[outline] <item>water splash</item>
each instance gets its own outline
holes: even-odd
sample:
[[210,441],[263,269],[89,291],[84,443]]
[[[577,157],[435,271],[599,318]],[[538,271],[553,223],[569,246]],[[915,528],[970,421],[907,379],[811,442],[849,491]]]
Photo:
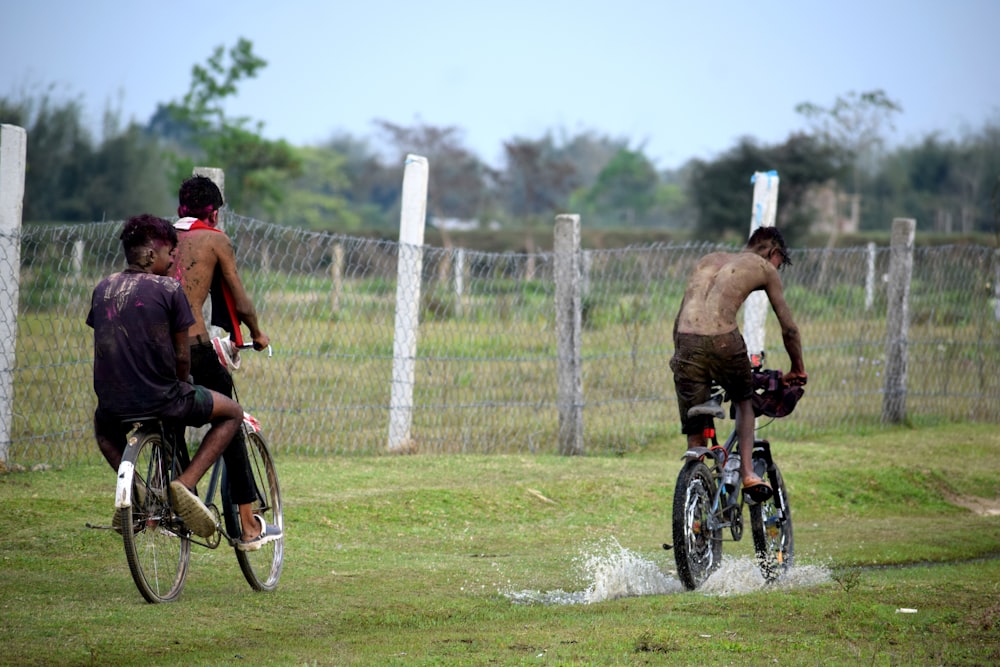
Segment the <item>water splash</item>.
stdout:
[[784,572],[778,580],[770,584],[765,581],[755,558],[749,556],[741,557],[724,557],[719,567],[697,590],[706,595],[724,596],[744,594],[768,588],[792,588],[818,585],[832,581],[829,569],[815,565],[797,565]]
[[[672,571],[666,575],[659,565],[622,546],[613,536],[584,549],[573,561],[585,586],[579,591],[554,590],[550,591],[502,589],[500,593],[515,604],[538,604],[555,605],[590,604],[619,598],[680,593],[685,589]],[[825,567],[809,565],[795,566],[773,584],[766,584],[753,557],[724,557],[719,569],[697,591],[706,595],[724,596],[743,594],[770,587],[784,588],[816,585],[831,581],[830,572]]]

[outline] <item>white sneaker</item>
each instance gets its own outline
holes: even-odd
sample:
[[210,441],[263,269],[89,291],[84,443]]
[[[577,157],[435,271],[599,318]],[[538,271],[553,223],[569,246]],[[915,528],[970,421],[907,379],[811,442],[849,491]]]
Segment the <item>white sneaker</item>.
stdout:
[[236,547],[238,550],[246,552],[259,550],[264,544],[281,539],[283,536],[281,529],[274,525],[267,524],[261,515],[254,515],[254,518],[258,521],[262,528],[261,533],[256,537],[248,541],[238,540]]

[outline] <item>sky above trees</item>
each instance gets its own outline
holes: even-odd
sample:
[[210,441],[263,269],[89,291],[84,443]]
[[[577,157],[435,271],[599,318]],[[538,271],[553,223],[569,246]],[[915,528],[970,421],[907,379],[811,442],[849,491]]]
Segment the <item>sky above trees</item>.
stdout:
[[469,4],[450,0],[274,3],[260,1],[183,5],[95,0],[85,3],[36,0],[6,7],[0,29],[0,95],[9,96],[55,86],[56,93],[82,99],[96,135],[106,106],[121,110],[124,121],[147,122],[159,104],[180,98],[187,91],[192,66],[205,60],[214,47],[247,38],[268,65],[227,104],[226,114],[262,120],[264,136],[298,145],[321,144],[339,132],[374,137],[380,120],[406,127],[418,123],[461,128],[466,145],[485,161],[496,165],[504,156],[503,142],[516,137],[536,139],[551,131],[574,135],[589,130],[629,141],[652,159],[658,169],[675,168],[692,158],[712,159],[747,136],[775,144],[808,124],[794,108],[804,101],[826,106],[848,91],[881,89],[903,106],[889,139],[904,143],[935,131],[955,136],[1000,113],[1000,88],[995,85],[1000,43],[992,33],[1000,22],[1000,4],[989,0],[960,0],[947,4],[918,0],[902,6],[888,2],[805,3],[777,0],[763,4],[564,0]]

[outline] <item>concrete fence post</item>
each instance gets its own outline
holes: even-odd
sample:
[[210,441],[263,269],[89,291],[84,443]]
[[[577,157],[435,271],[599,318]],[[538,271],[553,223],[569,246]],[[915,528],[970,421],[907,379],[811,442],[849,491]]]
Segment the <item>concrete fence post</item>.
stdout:
[[416,450],[411,434],[414,399],[415,366],[420,299],[429,169],[428,160],[422,156],[408,154],[405,159],[403,179],[397,273],[397,284],[388,441],[388,451],[395,453],[408,453]]
[[891,248],[887,297],[887,322],[885,379],[882,417],[884,422],[899,423],[906,419],[909,308],[909,300],[913,263],[915,228],[915,219],[898,218],[893,220],[891,236]]
[[997,322],[1000,322],[1000,249],[996,249],[993,254],[993,299],[994,317]]
[[[750,180],[754,187],[752,211],[750,225],[750,235],[760,227],[774,226],[776,218],[779,178],[777,172],[772,170],[767,172],[755,172]],[[744,305],[744,319],[743,334],[749,354],[754,355],[765,350],[765,325],[768,303],[766,294],[762,291],[757,291],[750,294]]]
[[330,301],[331,313],[335,314],[339,312],[342,304],[343,290],[343,279],[345,263],[345,253],[343,244],[338,242],[333,245],[331,253],[330,275],[331,279],[331,286]]
[[865,312],[870,311],[874,303],[876,256],[876,244],[870,241],[867,245],[867,259],[865,289]]
[[453,272],[453,279],[455,295],[455,312],[458,317],[462,317],[464,313],[465,289],[466,270],[465,249],[459,248],[454,251]]
[[71,261],[73,278],[78,280],[81,279],[83,267],[85,251],[85,242],[81,239],[77,239],[73,241],[72,252],[72,257]]
[[26,158],[27,134],[25,129],[12,125],[0,124],[0,471],[6,470],[11,442],[14,392],[13,387],[13,378],[15,367],[20,268],[20,250]]
[[578,455],[583,453],[583,411],[584,403],[582,383],[582,308],[580,258],[580,215],[558,215],[555,221],[554,252],[555,301],[558,366],[557,400],[559,419],[558,443],[560,455]]

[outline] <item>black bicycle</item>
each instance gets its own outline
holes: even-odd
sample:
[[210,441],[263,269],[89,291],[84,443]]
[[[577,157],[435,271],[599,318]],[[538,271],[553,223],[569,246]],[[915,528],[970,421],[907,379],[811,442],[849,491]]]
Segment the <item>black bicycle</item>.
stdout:
[[[241,533],[238,506],[230,502],[225,462],[221,456],[213,465],[203,500],[216,517],[217,531],[209,538],[200,538],[189,530],[171,504],[169,486],[190,461],[182,430],[156,418],[138,417],[125,422],[128,429],[127,443],[118,474],[115,503],[115,529],[121,531],[126,555],[133,579],[141,594],[150,603],[168,602],[176,599],[182,591],[188,571],[192,543],[213,549],[224,543],[234,548],[239,565],[247,581],[254,590],[269,591],[276,588],[282,571],[284,543],[283,537],[266,544],[254,552],[236,549]],[[263,518],[265,522],[284,530],[281,495],[273,458],[256,419],[245,412],[242,427],[256,491],[253,512]]]
[[[793,526],[788,494],[779,466],[774,460],[769,441],[755,437],[752,458],[754,472],[770,484],[773,492],[767,500],[756,502],[740,492],[738,439],[735,426],[723,445],[719,443],[713,422],[727,417],[723,405],[730,398],[717,386],[710,400],[689,410],[689,416],[703,415],[709,418],[704,434],[711,446],[688,449],[675,486],[672,515],[673,544],[663,544],[665,549],[673,548],[679,579],[687,590],[697,589],[721,564],[724,533],[728,528],[732,541],[741,541],[743,534],[743,509],[748,506],[756,560],[766,581],[774,582],[792,565],[794,553]],[[783,383],[780,371],[762,369],[763,353],[754,359],[754,385],[758,390],[753,400],[755,416],[781,417],[789,414],[802,393],[801,387],[789,387]],[[730,405],[731,416],[735,418],[736,406]]]

